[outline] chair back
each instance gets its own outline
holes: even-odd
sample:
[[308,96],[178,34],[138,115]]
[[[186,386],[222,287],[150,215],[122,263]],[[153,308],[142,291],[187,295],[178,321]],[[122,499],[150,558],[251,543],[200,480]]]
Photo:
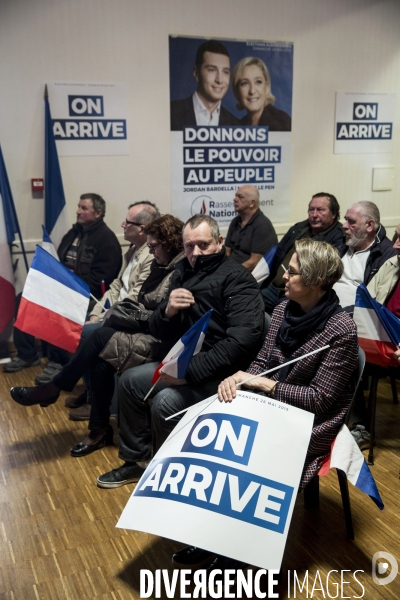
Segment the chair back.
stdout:
[[353,377],[354,387],[354,391],[350,406],[345,419],[345,424],[348,425],[352,409],[358,390],[366,363],[366,356],[364,351],[360,346],[358,349],[358,366],[354,373]]

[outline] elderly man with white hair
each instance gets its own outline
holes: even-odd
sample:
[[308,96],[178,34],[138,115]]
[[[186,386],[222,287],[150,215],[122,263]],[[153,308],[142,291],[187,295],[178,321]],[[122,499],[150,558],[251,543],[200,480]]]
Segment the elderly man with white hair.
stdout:
[[339,281],[335,284],[334,289],[338,295],[341,306],[349,312],[353,312],[357,287],[362,283],[367,285],[385,262],[391,257],[398,253],[393,249],[391,241],[387,238],[385,229],[380,223],[380,215],[378,207],[372,202],[362,201],[354,204],[347,210],[344,219],[343,229],[346,237],[346,244],[338,248],[341,257],[344,265],[344,272]]

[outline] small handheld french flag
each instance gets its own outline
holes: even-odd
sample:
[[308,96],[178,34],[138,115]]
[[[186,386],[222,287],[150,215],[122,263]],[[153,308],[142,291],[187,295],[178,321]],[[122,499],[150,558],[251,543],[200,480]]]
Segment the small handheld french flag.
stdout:
[[349,481],[362,492],[370,496],[381,511],[384,506],[374,479],[362,453],[346,425],[342,425],[340,430],[332,445],[331,454],[322,465],[318,474],[320,476],[328,475],[331,468],[336,468],[345,472]]
[[357,327],[359,345],[365,351],[367,363],[368,362],[385,367],[390,366],[394,366],[393,355],[395,351],[400,344],[400,322],[398,318],[385,307],[372,298],[364,284],[362,284],[357,288],[355,305],[353,318]]
[[278,247],[279,246],[275,245],[270,248],[260,260],[255,267],[252,272],[253,277],[254,277],[259,285],[269,276],[276,254]]
[[169,352],[155,371],[152,378],[152,384],[155,384],[160,378],[159,372],[170,374],[169,375],[178,379],[185,379],[191,359],[194,355],[200,352],[209,323],[211,317],[212,309],[210,309],[182,336]]
[[79,343],[86,316],[90,295],[90,291],[88,285],[42,248],[37,246],[33,260],[27,276],[15,325],[19,329],[23,331],[71,352],[75,351]]

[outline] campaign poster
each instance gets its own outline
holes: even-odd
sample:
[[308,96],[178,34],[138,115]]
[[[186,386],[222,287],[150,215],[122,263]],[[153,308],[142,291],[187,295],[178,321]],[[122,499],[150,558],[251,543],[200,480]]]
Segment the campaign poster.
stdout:
[[336,154],[343,153],[391,153],[393,136],[395,109],[395,93],[361,93],[339,92],[336,94],[335,139],[334,151]]
[[127,124],[127,92],[125,84],[109,83],[78,83],[52,82],[47,84],[53,130],[59,156],[89,156],[112,155],[129,155]]
[[226,227],[237,214],[234,210],[233,201],[236,189],[245,184],[253,184],[260,190],[260,208],[272,222],[285,222],[289,220],[293,68],[293,43],[246,40],[212,39],[177,36],[169,37],[172,212],[184,220],[195,214],[207,214],[216,219],[220,226]]
[[139,481],[118,522],[117,527],[142,531],[172,539],[226,556],[263,569],[280,569],[289,527],[312,430],[314,414],[252,392],[238,391],[236,399],[231,403],[220,403],[215,395],[189,409],[157,453]]

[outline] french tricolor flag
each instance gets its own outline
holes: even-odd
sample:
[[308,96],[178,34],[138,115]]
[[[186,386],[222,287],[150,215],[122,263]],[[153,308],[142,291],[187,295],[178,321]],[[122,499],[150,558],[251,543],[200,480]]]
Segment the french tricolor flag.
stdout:
[[374,479],[362,453],[346,425],[342,425],[340,430],[332,445],[331,454],[322,465],[318,474],[320,476],[328,475],[331,468],[336,468],[345,472],[349,481],[356,487],[366,494],[373,500],[380,510],[384,509],[384,505],[381,498]]
[[152,385],[156,384],[160,377],[159,373],[162,372],[178,379],[185,379],[191,359],[194,355],[200,352],[209,323],[211,317],[212,309],[210,309],[182,336],[169,352],[155,371],[152,378]]
[[42,248],[47,252],[52,255],[55,259],[59,261],[59,259],[58,254],[50,237],[45,227],[42,225],[43,234],[42,241]]
[[277,249],[277,245],[272,246],[260,260],[255,267],[252,272],[252,274],[256,280],[259,285],[269,276],[276,255]]
[[361,284],[357,289],[355,306],[353,318],[357,326],[359,344],[366,354],[366,361],[375,364],[386,367],[389,366],[394,366],[393,355],[400,343],[400,320],[392,313],[388,309],[372,298],[364,284]]
[[90,295],[90,291],[88,285],[38,245],[26,279],[15,327],[23,331],[71,352],[75,351],[79,343],[83,326],[85,322]]

